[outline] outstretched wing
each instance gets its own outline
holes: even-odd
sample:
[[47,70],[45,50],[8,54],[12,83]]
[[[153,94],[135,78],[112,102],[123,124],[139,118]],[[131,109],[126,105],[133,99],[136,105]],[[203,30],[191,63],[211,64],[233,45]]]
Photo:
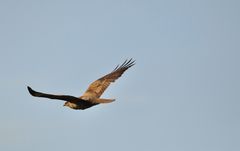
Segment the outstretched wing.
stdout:
[[42,97],[52,99],[56,99],[70,102],[74,103],[80,101],[85,101],[81,99],[73,96],[65,95],[58,95],[48,94],[40,92],[35,91],[31,88],[29,86],[27,87],[29,92],[32,96],[38,97]]
[[119,67],[119,65],[110,73],[104,76],[90,84],[90,85],[86,91],[83,95],[84,96],[93,96],[99,98],[111,83],[118,79],[128,68],[132,67],[135,63],[136,62],[131,59],[129,60],[125,60],[125,62],[121,65]]

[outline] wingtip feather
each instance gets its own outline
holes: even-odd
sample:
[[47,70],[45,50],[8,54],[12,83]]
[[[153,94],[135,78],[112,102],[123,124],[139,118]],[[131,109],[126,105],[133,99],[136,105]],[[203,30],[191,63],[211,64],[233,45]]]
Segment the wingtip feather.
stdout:
[[131,57],[131,59],[126,59],[119,67],[119,65],[113,70],[115,71],[122,68],[129,68],[133,66],[134,64],[135,66],[135,59],[134,61]]
[[35,96],[35,92],[36,93],[31,87],[27,86],[27,88],[29,92],[32,96]]

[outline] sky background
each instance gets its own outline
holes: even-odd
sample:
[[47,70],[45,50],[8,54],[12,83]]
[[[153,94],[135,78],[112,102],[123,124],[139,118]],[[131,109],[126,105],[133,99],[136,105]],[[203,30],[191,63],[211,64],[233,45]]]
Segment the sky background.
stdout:
[[[53,151],[72,151],[76,150],[93,151],[211,151],[240,151],[240,68],[240,1],[236,0],[123,0],[116,1],[112,0],[22,0],[0,0],[0,96],[1,100],[0,113],[0,151]],[[72,110],[62,105],[65,102],[31,97],[26,88],[27,84],[38,91],[59,94],[65,94],[80,96],[87,88],[90,83],[113,70],[117,64],[121,64],[127,58],[136,58],[136,65],[127,71],[124,75],[108,88],[102,97],[118,99],[113,103],[95,106],[86,110]]]

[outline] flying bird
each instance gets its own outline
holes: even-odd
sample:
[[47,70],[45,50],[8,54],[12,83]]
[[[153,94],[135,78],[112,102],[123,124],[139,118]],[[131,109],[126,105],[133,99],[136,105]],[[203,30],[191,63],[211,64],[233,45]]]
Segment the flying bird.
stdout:
[[82,96],[78,97],[76,97],[68,95],[57,95],[44,93],[35,91],[31,87],[27,87],[30,94],[35,97],[40,97],[52,99],[56,99],[64,101],[66,101],[64,105],[65,106],[69,107],[76,110],[83,110],[102,103],[110,103],[116,100],[114,99],[110,99],[100,98],[100,97],[108,87],[111,83],[115,82],[126,70],[136,64],[135,63],[132,59],[129,60],[124,60],[126,61],[122,64],[117,66],[113,71],[91,83],[88,88]]

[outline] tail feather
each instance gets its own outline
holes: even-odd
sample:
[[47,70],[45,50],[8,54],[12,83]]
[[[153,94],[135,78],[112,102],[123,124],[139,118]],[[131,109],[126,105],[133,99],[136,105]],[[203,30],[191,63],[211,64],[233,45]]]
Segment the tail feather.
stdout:
[[110,103],[116,100],[114,99],[107,99],[99,98],[95,100],[97,101],[95,102],[102,103]]

